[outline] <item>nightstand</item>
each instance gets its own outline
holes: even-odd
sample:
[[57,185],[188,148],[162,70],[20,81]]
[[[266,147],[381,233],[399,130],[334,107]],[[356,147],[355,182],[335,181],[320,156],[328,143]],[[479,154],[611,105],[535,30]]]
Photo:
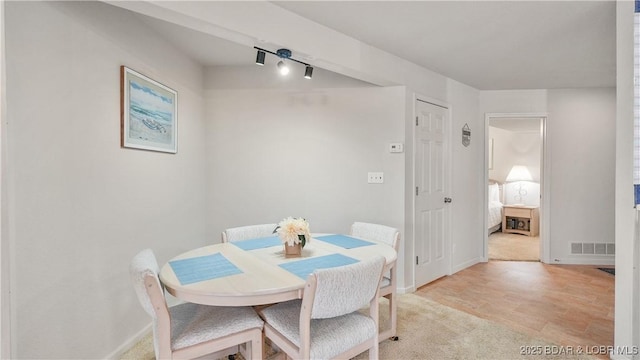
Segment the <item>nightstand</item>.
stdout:
[[515,233],[530,236],[538,236],[538,207],[533,206],[513,205],[503,205],[502,230],[503,233]]

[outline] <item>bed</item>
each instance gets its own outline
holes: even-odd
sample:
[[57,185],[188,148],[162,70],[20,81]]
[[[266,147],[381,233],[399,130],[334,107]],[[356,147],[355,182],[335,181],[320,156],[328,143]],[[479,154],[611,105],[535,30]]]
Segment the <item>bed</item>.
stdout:
[[502,184],[495,180],[490,179],[488,189],[488,235],[501,229],[503,203],[502,202]]

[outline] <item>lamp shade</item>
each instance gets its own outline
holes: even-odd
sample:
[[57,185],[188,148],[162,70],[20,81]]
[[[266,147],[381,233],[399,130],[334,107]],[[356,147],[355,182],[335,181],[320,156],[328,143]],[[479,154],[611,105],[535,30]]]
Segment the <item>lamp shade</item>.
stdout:
[[514,165],[516,166],[513,166],[506,179],[507,182],[520,181],[532,181],[533,179],[531,175],[526,166],[518,165]]

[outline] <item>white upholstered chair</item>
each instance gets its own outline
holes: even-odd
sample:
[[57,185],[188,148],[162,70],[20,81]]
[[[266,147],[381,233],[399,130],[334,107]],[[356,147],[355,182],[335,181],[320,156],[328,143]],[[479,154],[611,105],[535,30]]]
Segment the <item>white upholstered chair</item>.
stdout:
[[[369,349],[369,359],[378,359],[378,300],[379,284],[386,259],[381,256],[349,265],[317,270],[309,276],[306,282],[302,300],[293,300],[273,305],[262,310],[260,314],[265,321],[264,334],[274,344],[289,357],[296,359],[348,359]],[[357,310],[370,305],[369,316]]]
[[[390,327],[380,332],[379,339],[382,341],[388,338],[394,340],[398,340],[397,334],[397,309],[396,294],[397,283],[396,262],[390,265],[390,270],[384,274],[380,286],[380,296],[385,297],[388,301],[389,321]],[[399,250],[400,232],[395,228],[383,225],[360,222],[354,222],[351,227],[350,235],[363,239],[373,241],[391,246],[397,253]]]
[[158,276],[159,269],[155,256],[149,248],[137,254],[133,259],[130,265],[130,274],[140,303],[153,320],[154,351],[157,359],[169,359],[178,358],[183,359],[200,357],[209,354],[215,354],[221,356],[237,352],[227,350],[246,343],[245,358],[258,359],[262,358],[262,332],[263,322],[251,307],[218,307],[201,305],[190,303],[184,303],[171,307],[167,306],[163,288]]
[[232,242],[245,240],[265,237],[274,236],[274,231],[278,224],[261,224],[259,225],[253,225],[231,228],[227,229],[222,232],[222,242]]

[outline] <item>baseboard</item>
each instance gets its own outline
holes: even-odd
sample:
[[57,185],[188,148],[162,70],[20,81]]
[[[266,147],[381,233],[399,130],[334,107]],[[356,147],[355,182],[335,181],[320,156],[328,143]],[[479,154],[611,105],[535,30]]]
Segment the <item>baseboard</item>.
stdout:
[[152,331],[152,323],[150,323],[132,337],[126,341],[110,354],[105,357],[105,359],[120,359],[124,353],[130,349],[135,345],[151,331]]
[[416,291],[416,290],[414,286],[408,286],[410,287],[398,288],[396,290],[398,295],[399,294],[403,294],[412,293]]
[[610,256],[605,258],[601,257],[588,257],[572,258],[568,258],[554,259],[547,264],[556,264],[579,265],[607,266],[615,266],[615,258]]

